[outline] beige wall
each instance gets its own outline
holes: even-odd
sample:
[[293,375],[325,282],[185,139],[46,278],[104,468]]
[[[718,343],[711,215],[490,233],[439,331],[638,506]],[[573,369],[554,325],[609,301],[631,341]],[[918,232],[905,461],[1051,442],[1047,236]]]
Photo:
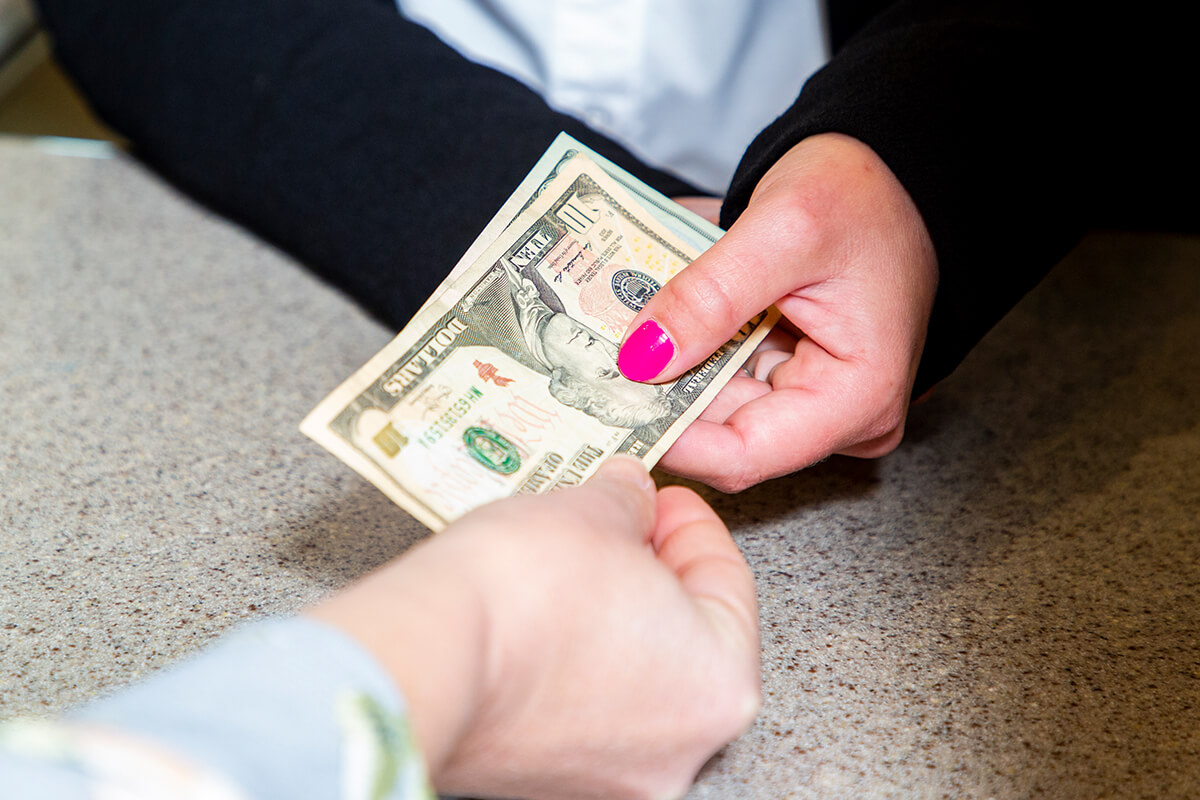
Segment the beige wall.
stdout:
[[119,137],[95,118],[78,92],[50,57],[50,48],[47,36],[33,29],[33,17],[26,0],[0,0],[0,134],[48,135],[120,141]]

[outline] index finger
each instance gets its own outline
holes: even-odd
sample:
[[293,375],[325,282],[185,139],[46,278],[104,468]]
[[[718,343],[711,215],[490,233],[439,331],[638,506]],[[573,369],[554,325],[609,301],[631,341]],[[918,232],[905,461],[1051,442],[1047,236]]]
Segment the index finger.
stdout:
[[818,261],[804,256],[817,234],[817,227],[810,215],[798,212],[796,204],[775,202],[768,197],[749,210],[714,245],[664,285],[633,320],[617,361],[624,376],[633,380],[660,382],[673,379],[703,360],[732,337],[743,324],[782,297],[818,279],[809,265]]

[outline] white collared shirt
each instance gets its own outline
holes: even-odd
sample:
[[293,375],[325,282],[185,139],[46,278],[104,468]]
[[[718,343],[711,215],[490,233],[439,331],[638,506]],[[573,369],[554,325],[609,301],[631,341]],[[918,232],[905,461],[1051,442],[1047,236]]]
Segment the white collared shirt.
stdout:
[[580,118],[622,144],[649,163],[671,171],[702,188],[722,195],[743,152],[755,135],[792,104],[805,80],[826,61],[828,49],[820,0],[511,0],[396,0],[402,13],[426,26],[467,57],[507,73],[539,92],[552,107]]

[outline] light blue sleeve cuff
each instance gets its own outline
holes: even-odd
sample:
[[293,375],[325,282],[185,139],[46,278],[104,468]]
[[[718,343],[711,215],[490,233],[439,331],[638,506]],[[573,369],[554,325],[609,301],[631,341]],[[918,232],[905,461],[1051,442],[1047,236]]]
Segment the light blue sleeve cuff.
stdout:
[[254,624],[231,635],[198,656],[72,715],[69,721],[112,727],[151,741],[199,767],[221,775],[250,798],[409,800],[432,798],[422,760],[408,726],[403,700],[377,661],[356,642],[335,629],[305,617]]

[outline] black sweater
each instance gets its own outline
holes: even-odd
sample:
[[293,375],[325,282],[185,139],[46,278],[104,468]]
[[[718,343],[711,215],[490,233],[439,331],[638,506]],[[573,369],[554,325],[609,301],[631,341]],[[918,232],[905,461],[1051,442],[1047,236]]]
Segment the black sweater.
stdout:
[[[107,122],[130,139],[138,156],[194,196],[293,253],[397,328],[405,324],[559,130],[567,131],[668,194],[695,193],[684,182],[641,164],[624,149],[557,111],[515,80],[467,61],[423,28],[402,18],[389,0],[38,0],[60,60]],[[1093,226],[1200,229],[1198,212],[1194,66],[1178,11],[1145,2],[1119,15],[1080,3],[978,0],[832,0],[829,9],[836,50],[833,60],[807,83],[796,103],[751,144],[731,184],[721,217],[725,227],[738,217],[761,175],[794,143],[817,132],[844,132],[870,145],[898,176],[920,209],[936,248],[941,279],[916,393],[946,376],[997,320]]]

